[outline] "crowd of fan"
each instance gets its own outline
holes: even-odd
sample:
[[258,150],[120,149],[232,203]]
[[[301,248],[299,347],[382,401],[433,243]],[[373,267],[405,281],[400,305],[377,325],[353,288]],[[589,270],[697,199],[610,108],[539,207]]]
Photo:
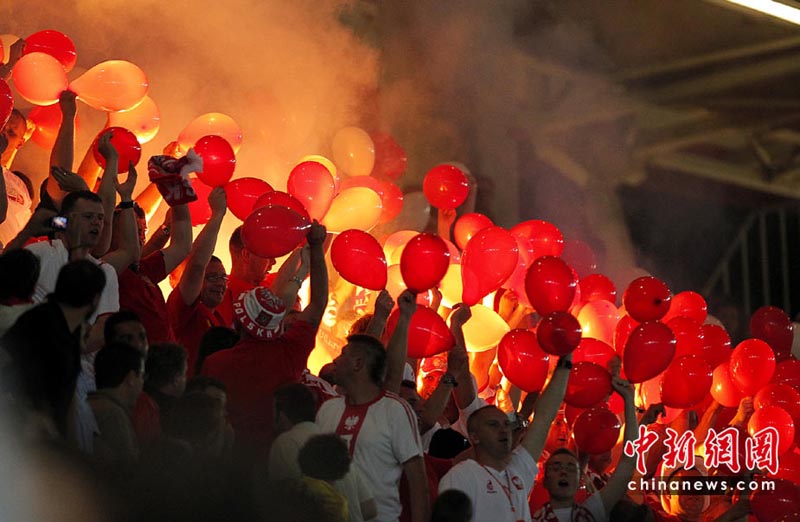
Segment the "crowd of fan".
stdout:
[[[25,115],[15,110],[0,134],[3,174],[0,214],[0,360],[5,444],[39,456],[29,462],[43,471],[59,470],[73,497],[58,508],[62,516],[80,503],[84,520],[399,520],[476,521],[735,520],[747,515],[747,499],[676,497],[633,498],[626,487],[634,472],[635,458],[620,454],[611,474],[611,455],[576,455],[560,410],[572,364],[569,355],[560,358],[543,392],[504,400],[477,390],[490,374],[473,375],[461,328],[471,317],[467,306],[456,306],[450,327],[456,342],[446,355],[424,362],[407,359],[408,327],[417,305],[415,296],[406,290],[394,301],[385,290],[378,295],[373,311],[351,325],[342,353],[315,376],[306,367],[330,298],[324,227],[314,222],[307,235],[307,245],[292,253],[276,272],[273,261],[248,252],[238,228],[230,237],[231,270],[213,255],[226,209],[225,191],[216,187],[208,198],[212,216],[193,241],[188,205],[172,205],[164,223],[146,240],[146,215],[132,198],[138,174],[131,164],[125,183],[116,178],[118,155],[106,134],[98,143],[107,172],[91,190],[72,170],[74,95],[65,91],[60,100],[63,121],[35,212],[31,210],[34,191],[30,179],[10,167],[27,134]],[[617,364],[612,387],[624,400],[624,442],[636,439],[638,424],[655,422],[658,407],[636,414],[631,385],[620,378]],[[687,413],[673,423],[700,430],[709,427]],[[745,400],[731,424],[741,427],[752,407]],[[55,490],[40,490],[35,503],[58,503]],[[298,292],[306,279],[311,280],[308,304],[301,310]],[[396,305],[400,317],[390,337],[385,333],[387,318]],[[497,306],[511,324],[519,321],[508,308],[509,294]],[[176,284],[166,299],[157,284],[170,276]],[[56,215],[67,218],[59,229]]]

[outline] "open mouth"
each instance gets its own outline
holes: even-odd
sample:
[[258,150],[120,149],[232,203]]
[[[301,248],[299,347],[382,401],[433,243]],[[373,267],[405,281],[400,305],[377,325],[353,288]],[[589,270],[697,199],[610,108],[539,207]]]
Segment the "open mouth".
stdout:
[[569,485],[569,481],[565,479],[562,479],[557,482],[557,483],[559,487],[568,487]]

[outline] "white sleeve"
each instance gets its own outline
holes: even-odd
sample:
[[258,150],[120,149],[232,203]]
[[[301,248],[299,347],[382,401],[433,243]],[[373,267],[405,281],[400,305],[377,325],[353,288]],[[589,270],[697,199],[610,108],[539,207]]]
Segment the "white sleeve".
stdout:
[[395,406],[392,413],[389,418],[393,425],[391,442],[393,453],[398,462],[404,463],[413,458],[418,456],[422,456],[422,446],[416,420],[416,416],[407,403],[401,399],[397,399],[392,402]]

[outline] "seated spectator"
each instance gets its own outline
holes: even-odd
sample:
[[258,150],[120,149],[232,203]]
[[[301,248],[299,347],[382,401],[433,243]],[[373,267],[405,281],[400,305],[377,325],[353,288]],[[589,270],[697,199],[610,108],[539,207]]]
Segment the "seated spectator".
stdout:
[[138,397],[142,391],[144,380],[144,358],[142,353],[134,347],[124,344],[119,343],[106,346],[98,352],[95,361],[95,374],[97,391],[89,395],[89,403],[97,421],[100,432],[95,441],[95,452],[98,462],[108,465],[116,463],[133,461],[139,456],[139,447],[133,427],[132,413]]
[[146,392],[158,405],[161,417],[162,423],[169,413],[176,400],[183,394],[186,386],[187,360],[186,350],[180,345],[172,343],[160,343],[152,346],[147,356],[146,365],[146,376],[144,388]]

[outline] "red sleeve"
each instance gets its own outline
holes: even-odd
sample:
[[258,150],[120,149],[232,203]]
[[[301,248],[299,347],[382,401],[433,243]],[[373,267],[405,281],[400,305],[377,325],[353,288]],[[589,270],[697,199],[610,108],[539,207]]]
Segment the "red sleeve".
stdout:
[[159,250],[142,259],[139,264],[139,271],[147,276],[153,283],[157,284],[167,277],[165,262],[163,252]]
[[193,306],[186,305],[178,287],[176,287],[170,294],[167,301],[167,310],[173,323],[173,328],[177,334],[181,330],[185,329],[192,318],[194,310]]
[[317,329],[310,323],[300,320],[296,320],[289,328],[281,338],[285,344],[284,349],[285,364],[293,371],[301,372],[306,367],[308,358],[315,345]]

